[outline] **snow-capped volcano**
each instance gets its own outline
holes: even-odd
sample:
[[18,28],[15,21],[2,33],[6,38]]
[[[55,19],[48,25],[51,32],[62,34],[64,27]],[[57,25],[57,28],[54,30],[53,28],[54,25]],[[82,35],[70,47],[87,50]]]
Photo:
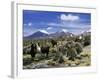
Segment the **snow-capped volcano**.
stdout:
[[37,32],[45,33],[46,34],[50,34],[45,30],[38,30]]
[[48,33],[44,31],[40,30],[27,37],[27,39],[38,38],[44,37],[48,36]]
[[41,38],[47,38],[54,37],[67,36],[71,36],[75,35],[71,33],[64,29],[60,30],[62,31],[58,31],[54,33],[49,34],[47,31],[43,30],[39,30],[31,35],[27,37],[24,38],[28,39]]

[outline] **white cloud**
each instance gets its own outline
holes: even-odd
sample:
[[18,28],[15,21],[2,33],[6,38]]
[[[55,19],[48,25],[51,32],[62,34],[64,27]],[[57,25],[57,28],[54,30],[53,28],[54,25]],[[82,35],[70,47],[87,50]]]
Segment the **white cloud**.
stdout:
[[48,27],[47,30],[53,29],[52,28],[52,27]]
[[39,30],[39,31],[44,33],[49,34],[46,30]]
[[49,26],[59,26],[59,23],[48,23]]
[[74,21],[79,20],[79,16],[76,16],[71,14],[65,15],[66,14],[61,14],[60,18],[62,19],[60,20],[67,21]]
[[62,29],[63,32],[68,32],[68,30],[66,29]]
[[32,23],[30,22],[29,21],[28,26],[32,26]]

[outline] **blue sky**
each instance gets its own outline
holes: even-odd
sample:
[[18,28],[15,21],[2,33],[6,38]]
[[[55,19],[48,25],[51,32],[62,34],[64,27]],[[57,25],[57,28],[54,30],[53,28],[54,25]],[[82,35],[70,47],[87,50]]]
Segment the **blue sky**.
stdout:
[[77,13],[71,12],[57,12],[45,11],[41,11],[27,10],[23,10],[23,34],[24,36],[28,36],[38,31],[40,31],[48,34],[53,33],[59,31],[70,32],[74,34],[79,34],[85,31],[86,31],[90,30],[91,26],[91,14],[89,13],[79,13],[75,12]]

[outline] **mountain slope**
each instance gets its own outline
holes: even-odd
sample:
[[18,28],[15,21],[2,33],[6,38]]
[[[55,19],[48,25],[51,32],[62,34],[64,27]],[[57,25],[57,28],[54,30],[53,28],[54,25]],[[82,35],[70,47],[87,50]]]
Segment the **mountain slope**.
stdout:
[[59,31],[54,33],[48,34],[44,32],[40,31],[38,31],[36,32],[31,35],[27,37],[24,37],[24,39],[32,39],[45,38],[51,38],[63,36],[73,36],[75,35],[69,32]]
[[49,35],[40,31],[38,31],[36,32],[31,35],[27,37],[23,37],[29,39],[38,38],[45,37]]

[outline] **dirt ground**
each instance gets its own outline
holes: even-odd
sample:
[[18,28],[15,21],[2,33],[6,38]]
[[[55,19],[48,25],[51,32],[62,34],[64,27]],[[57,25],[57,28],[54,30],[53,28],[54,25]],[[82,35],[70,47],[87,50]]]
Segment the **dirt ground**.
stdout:
[[80,55],[78,55],[74,61],[69,60],[68,57],[64,56],[63,57],[63,63],[58,63],[58,61],[54,61],[51,57],[51,59],[43,59],[39,61],[37,60],[32,60],[30,55],[24,55],[23,58],[24,61],[22,62],[24,62],[28,65],[24,65],[23,63],[23,69],[35,69],[46,68],[50,68],[65,67],[75,67],[90,66],[91,64],[91,46],[90,45],[85,47],[84,46],[82,53],[81,51]]

